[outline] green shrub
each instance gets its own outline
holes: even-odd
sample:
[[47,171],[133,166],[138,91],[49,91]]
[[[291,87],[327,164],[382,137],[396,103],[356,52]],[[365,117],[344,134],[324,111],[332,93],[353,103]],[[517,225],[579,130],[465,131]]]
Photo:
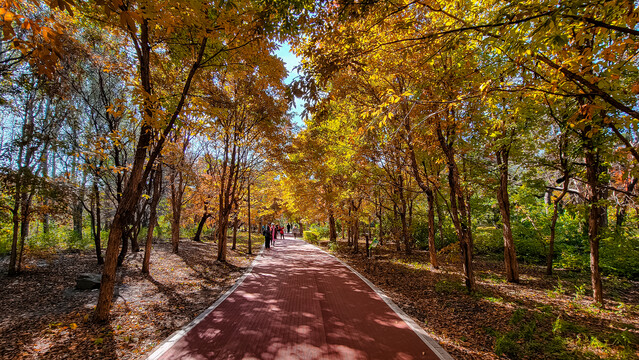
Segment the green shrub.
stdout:
[[340,248],[340,247],[339,243],[335,242],[330,242],[328,246],[329,246],[329,251],[334,252],[339,250]]
[[589,255],[586,253],[581,253],[577,252],[575,248],[569,247],[563,247],[555,263],[561,268],[572,270],[577,270],[581,271],[589,268]]
[[94,244],[91,234],[88,232],[84,232],[80,238],[80,234],[74,231],[69,231],[65,237],[65,241],[67,249],[86,249],[90,247]]
[[502,234],[502,230],[494,227],[477,227],[474,234],[473,233],[474,239],[475,250],[476,254],[484,255],[499,254],[503,254],[504,247],[503,242]]
[[568,351],[564,342],[560,335],[568,328],[573,329],[577,329],[573,325],[564,321],[559,318],[554,322],[552,333],[543,330],[551,319],[545,314],[531,312],[525,309],[517,309],[513,313],[509,323],[511,330],[503,333],[495,331],[490,334],[496,338],[493,350],[499,356],[503,355],[509,358],[514,359],[526,358],[527,359],[539,358],[570,359],[575,357]]
[[429,230],[427,222],[422,221],[418,221],[413,223],[412,228],[412,234],[414,241],[415,239],[415,244],[418,248],[423,250],[427,250],[429,245],[428,242],[428,234]]
[[516,333],[512,332],[508,332],[508,333],[498,336],[495,342],[494,348],[494,352],[499,356],[505,355],[510,358],[517,359],[518,355],[521,351],[520,346],[517,342],[517,338]]
[[310,226],[309,230],[317,234],[318,240],[321,238],[329,238],[330,234],[330,230],[328,226],[323,226],[314,224]]
[[623,232],[619,233],[612,232],[603,237],[600,244],[600,266],[604,274],[611,274],[632,279],[639,279],[639,237],[634,233],[627,233]]
[[319,244],[319,235],[318,233],[311,230],[306,230],[305,232],[304,230],[303,236],[304,240],[312,244]]

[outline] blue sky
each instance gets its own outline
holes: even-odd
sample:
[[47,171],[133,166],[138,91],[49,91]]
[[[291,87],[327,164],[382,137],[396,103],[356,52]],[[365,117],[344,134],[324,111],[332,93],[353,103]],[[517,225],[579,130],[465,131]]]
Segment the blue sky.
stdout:
[[[287,78],[284,80],[287,85],[291,83],[295,77],[299,75],[297,71],[293,69],[301,63],[300,59],[294,54],[291,51],[290,45],[287,43],[282,43],[280,49],[274,53],[284,61],[288,74]],[[303,126],[305,124],[301,118],[300,113],[302,112],[303,108],[301,99],[296,98],[295,103],[296,107],[291,109],[291,111],[293,114],[293,122],[299,126]]]

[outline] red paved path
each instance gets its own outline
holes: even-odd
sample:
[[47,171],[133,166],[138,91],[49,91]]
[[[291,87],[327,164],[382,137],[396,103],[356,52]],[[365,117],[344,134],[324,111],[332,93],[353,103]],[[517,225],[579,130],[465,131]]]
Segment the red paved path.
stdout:
[[[174,344],[158,358],[163,359],[382,359],[435,359],[439,358],[381,298],[356,275],[335,258],[302,241],[288,238],[284,240],[277,240],[274,248],[264,250],[263,255],[257,258],[253,270],[236,290],[184,336],[175,342],[168,341]],[[157,350],[150,358],[157,358]]]

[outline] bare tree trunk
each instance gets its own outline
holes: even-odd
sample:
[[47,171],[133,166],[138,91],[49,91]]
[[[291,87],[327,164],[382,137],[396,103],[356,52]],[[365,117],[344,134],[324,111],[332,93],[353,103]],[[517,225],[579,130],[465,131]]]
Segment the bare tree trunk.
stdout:
[[[85,191],[87,172],[84,170],[83,175],[82,184],[81,184],[77,199],[73,207],[73,212],[72,217],[73,221],[73,225],[75,236],[77,236],[80,242],[83,238],[83,203],[85,195]],[[74,169],[76,168],[75,159],[74,161]]]
[[370,242],[369,244],[370,233],[366,233],[365,235],[364,233],[365,239],[366,253],[366,257],[369,258],[370,258]]
[[351,246],[353,242],[352,241],[352,207],[350,203],[349,204],[349,209],[347,225],[347,245]]
[[394,241],[395,239],[397,253],[401,251],[401,237],[397,235],[397,225],[399,216],[399,212],[398,207],[396,203],[395,202],[393,208],[394,212],[393,214],[394,218],[392,230]]
[[443,228],[443,215],[440,205],[439,207],[439,202],[437,194],[434,194],[434,202],[438,220],[438,229],[441,245],[445,244],[445,238]]
[[176,169],[172,169],[170,177],[171,200],[172,216],[171,221],[172,247],[172,251],[177,254],[179,249],[179,245],[181,221],[181,217],[183,194],[183,176],[181,171]]
[[379,225],[378,231],[379,241],[378,239],[380,247],[382,244],[383,246],[383,209],[381,204],[381,200],[378,201],[380,201],[379,208],[379,212],[376,212],[376,215],[378,219]]
[[101,210],[100,193],[97,181],[93,181],[94,204],[94,208],[95,218],[91,216],[94,241],[97,261],[99,266],[104,263],[101,251]]
[[353,211],[353,252],[355,253],[359,253],[359,210],[361,207],[361,200],[359,200],[357,205],[356,205],[354,200],[351,200],[351,204]]
[[588,235],[590,247],[590,259],[591,279],[594,301],[602,305],[604,304],[602,282],[599,265],[599,251],[602,205],[600,205],[601,195],[602,190],[600,185],[601,165],[599,153],[593,143],[592,138],[586,138],[586,145],[585,157],[586,169],[586,177],[588,188],[588,201],[589,205],[588,222]]
[[29,234],[29,218],[30,208],[34,191],[35,184],[33,184],[29,192],[22,194],[21,209],[20,243],[20,247],[17,268],[19,272],[22,267],[22,262],[25,244],[25,242]]
[[500,174],[500,178],[499,187],[497,193],[497,198],[501,214],[503,231],[504,253],[506,277],[508,282],[519,283],[519,272],[510,219],[510,205],[508,191],[508,179],[509,145],[508,148],[502,148],[496,152],[497,162]]
[[250,193],[251,185],[250,178],[249,178],[247,194],[247,201],[248,223],[248,254],[252,254],[252,240],[251,235],[252,231],[251,226],[251,191]]
[[[49,178],[49,152],[47,151],[43,154],[42,167],[42,173],[44,178],[48,180]],[[47,211],[43,216],[42,222],[43,230],[43,234],[48,235],[50,231],[50,216]],[[45,207],[47,207],[49,203],[48,197],[45,197],[44,202]]]
[[220,215],[218,226],[217,233],[218,253],[217,260],[221,262],[225,262],[227,253],[227,238],[228,218]]
[[153,188],[150,209],[149,223],[148,228],[142,269],[142,273],[149,274],[150,270],[150,259],[152,248],[153,234],[155,226],[157,222],[157,206],[159,202],[161,194],[162,170],[162,165],[160,164],[155,170],[152,187]]
[[332,207],[329,211],[329,241],[331,242],[335,242],[337,241],[337,237],[335,219],[333,214]]
[[428,209],[428,226],[429,230],[428,234],[429,254],[431,265],[435,270],[439,268],[437,257],[437,252],[435,244],[435,233],[434,198],[433,193],[430,189],[426,193],[427,197]]
[[360,220],[356,219],[353,223],[353,253],[357,254],[358,252],[359,254],[359,221]]
[[[616,231],[620,231],[626,217],[628,203],[631,196],[624,194],[623,199],[617,209],[616,214],[616,220],[615,224]],[[635,177],[630,177],[626,182],[626,189],[625,189],[627,193],[633,193],[635,187],[639,179],[639,178]]]
[[238,218],[238,214],[236,214],[234,218],[233,226],[232,245],[232,250],[236,250],[237,231],[238,223],[239,219]]
[[466,287],[471,292],[475,290],[475,281],[472,260],[473,256],[472,251],[472,238],[470,225],[467,221],[468,212],[465,197],[461,188],[458,168],[455,159],[453,144],[452,140],[445,140],[439,124],[437,124],[437,134],[440,145],[446,157],[447,161],[451,203],[451,216],[459,239]]
[[18,248],[18,244],[20,224],[20,208],[21,190],[21,186],[19,179],[19,175],[17,175],[18,179],[16,182],[14,197],[14,205],[12,209],[12,220],[13,224],[11,249],[10,260],[8,275],[12,276],[17,275],[21,270],[17,268]]
[[561,194],[557,198],[553,200],[553,214],[551,220],[550,228],[550,232],[549,247],[546,262],[546,275],[552,275],[553,269],[554,247],[556,232],[556,225],[558,217],[558,207],[561,201],[568,191],[570,180],[565,173],[563,189]]
[[199,222],[193,241],[200,242],[201,242],[201,234],[203,230],[203,227],[206,222],[211,216],[211,214],[207,213],[207,210],[205,205],[205,212]]

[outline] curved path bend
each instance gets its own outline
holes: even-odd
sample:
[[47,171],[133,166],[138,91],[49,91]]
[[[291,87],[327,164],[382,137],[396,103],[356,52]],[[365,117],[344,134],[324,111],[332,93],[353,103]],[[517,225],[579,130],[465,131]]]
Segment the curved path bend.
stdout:
[[382,360],[427,359],[452,359],[441,347],[370,283],[333,256],[301,240],[288,238],[276,241],[276,245],[256,258],[252,269],[234,287],[190,324],[174,334],[156,349],[147,359],[304,359],[378,359]]

